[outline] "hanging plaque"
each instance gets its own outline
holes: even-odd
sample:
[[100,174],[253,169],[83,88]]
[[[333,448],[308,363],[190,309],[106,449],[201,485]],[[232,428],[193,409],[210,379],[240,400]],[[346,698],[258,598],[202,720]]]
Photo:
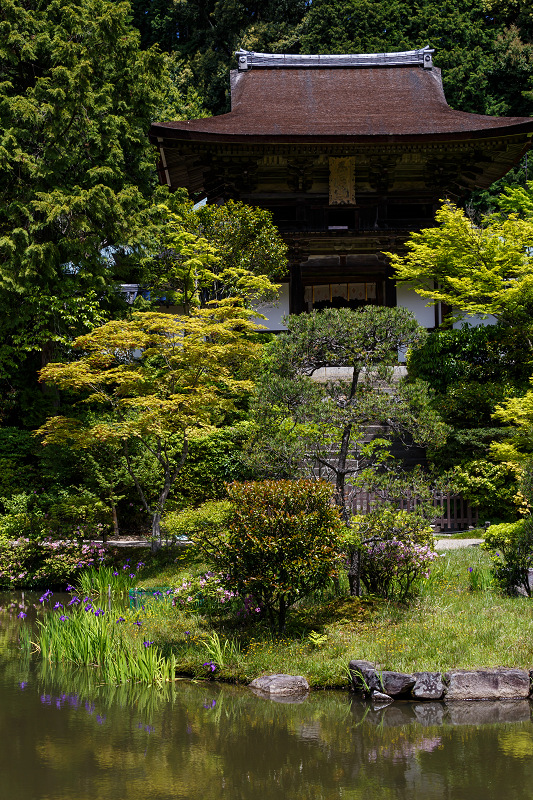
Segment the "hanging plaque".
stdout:
[[334,206],[337,205],[355,205],[355,157],[329,157],[329,204]]

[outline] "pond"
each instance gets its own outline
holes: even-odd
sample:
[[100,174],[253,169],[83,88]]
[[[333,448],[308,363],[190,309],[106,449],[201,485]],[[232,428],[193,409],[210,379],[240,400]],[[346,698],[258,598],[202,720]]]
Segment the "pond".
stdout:
[[101,686],[89,671],[53,670],[21,656],[16,644],[19,621],[14,609],[0,614],[0,752],[1,796],[13,800],[198,800],[224,799],[312,800],[480,800],[533,798],[533,732],[529,702],[432,704],[395,703],[380,712],[342,692],[314,692],[302,703],[279,703],[257,697],[245,688],[181,680],[161,691],[143,686]]

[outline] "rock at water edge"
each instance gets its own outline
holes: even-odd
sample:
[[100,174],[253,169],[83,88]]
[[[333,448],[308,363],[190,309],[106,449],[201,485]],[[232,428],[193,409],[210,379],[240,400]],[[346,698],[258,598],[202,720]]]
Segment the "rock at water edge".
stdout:
[[444,675],[447,685],[445,700],[505,699],[520,699],[529,697],[530,687],[529,673],[525,670],[500,668],[502,669],[472,670],[453,670]]
[[260,677],[255,679],[249,684],[250,688],[260,691],[266,694],[279,696],[296,695],[301,695],[309,692],[309,685],[306,679],[302,676],[296,676],[284,674],[273,674]]
[[411,693],[414,698],[422,700],[438,700],[442,698],[445,688],[440,672],[415,672],[414,675],[416,681]]
[[397,697],[409,694],[416,682],[414,675],[390,671],[383,671],[380,676],[381,678],[381,683],[383,692],[393,697]]
[[349,662],[349,669],[351,674],[353,690],[356,692],[370,692],[374,690],[381,691],[381,684],[379,680],[375,665],[370,662],[363,660],[353,660]]

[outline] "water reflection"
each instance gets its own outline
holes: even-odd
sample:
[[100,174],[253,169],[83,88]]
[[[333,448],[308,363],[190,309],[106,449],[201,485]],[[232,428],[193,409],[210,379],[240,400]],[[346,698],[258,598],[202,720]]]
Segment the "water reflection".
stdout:
[[492,798],[531,799],[533,780],[533,734],[529,703],[395,704],[379,711],[340,693],[315,692],[302,704],[272,703],[243,688],[180,681],[161,690],[138,685],[102,686],[92,671],[59,669],[21,657],[17,644],[20,620],[13,614],[0,617],[0,715],[2,795],[12,800],[114,800],[125,798],[206,800],[217,799],[312,800],[486,800]]

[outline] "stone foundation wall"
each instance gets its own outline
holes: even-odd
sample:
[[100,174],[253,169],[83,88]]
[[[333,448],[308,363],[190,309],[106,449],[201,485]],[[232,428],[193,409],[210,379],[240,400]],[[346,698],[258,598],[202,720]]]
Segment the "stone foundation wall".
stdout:
[[451,670],[445,673],[435,672],[426,672],[402,673],[378,669],[375,664],[361,660],[354,660],[349,663],[353,691],[371,699],[376,703],[387,703],[397,698],[421,701],[492,700],[525,700],[533,695],[533,670],[511,669],[506,668],[467,670]]

